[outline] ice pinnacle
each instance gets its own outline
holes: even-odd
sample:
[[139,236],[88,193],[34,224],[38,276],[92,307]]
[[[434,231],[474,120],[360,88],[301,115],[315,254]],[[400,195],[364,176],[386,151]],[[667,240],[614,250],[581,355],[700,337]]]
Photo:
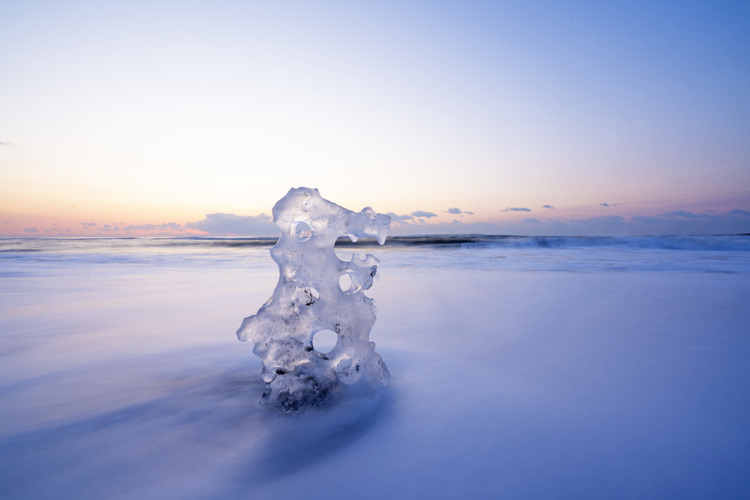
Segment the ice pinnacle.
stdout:
[[[380,260],[369,254],[363,258],[354,254],[348,262],[338,257],[333,248],[339,236],[347,236],[353,241],[365,236],[375,236],[381,245],[385,242],[391,221],[389,215],[379,214],[368,207],[357,213],[346,209],[321,197],[318,189],[292,188],[273,208],[273,221],[282,229],[279,239],[270,254],[279,267],[279,280],[271,298],[252,316],[245,318],[236,334],[241,341],[254,341],[253,352],[262,360],[261,376],[267,385],[260,403],[280,408],[286,412],[296,412],[307,408],[324,406],[350,388],[354,390],[374,391],[386,385],[391,375],[369,338],[376,316],[374,302],[363,293],[372,286]],[[322,346],[328,336],[333,347]]]

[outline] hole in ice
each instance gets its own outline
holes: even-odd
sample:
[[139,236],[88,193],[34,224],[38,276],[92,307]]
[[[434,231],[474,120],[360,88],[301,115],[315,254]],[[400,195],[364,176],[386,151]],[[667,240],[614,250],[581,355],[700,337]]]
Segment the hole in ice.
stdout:
[[293,234],[295,238],[298,242],[304,242],[310,239],[312,235],[312,228],[307,222],[303,221],[297,221],[293,227]]
[[352,276],[352,271],[348,270],[343,272],[339,278],[339,284],[340,288],[344,293],[349,294],[353,294],[359,290]]
[[349,273],[345,273],[341,275],[339,279],[339,283],[340,287],[343,292],[349,292],[351,289],[352,285],[352,281],[350,276]]
[[319,352],[324,354],[329,352],[334,349],[338,340],[338,335],[332,330],[323,329],[314,333],[312,340],[314,349]]
[[343,261],[351,261],[354,255],[352,252],[344,252],[336,251],[336,255]]

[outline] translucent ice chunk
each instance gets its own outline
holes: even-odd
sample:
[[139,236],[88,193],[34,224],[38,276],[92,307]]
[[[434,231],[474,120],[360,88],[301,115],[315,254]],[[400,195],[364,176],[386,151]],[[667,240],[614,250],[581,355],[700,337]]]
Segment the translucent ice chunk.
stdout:
[[263,362],[261,375],[267,386],[260,402],[291,412],[322,405],[341,392],[344,386],[355,386],[372,391],[387,384],[390,375],[382,359],[374,350],[375,344],[369,341],[369,335],[376,318],[374,303],[363,292],[372,286],[380,260],[369,254],[364,257],[354,255],[348,262],[335,255],[334,245],[338,237],[345,235],[354,241],[363,236],[375,236],[381,245],[385,242],[391,221],[389,216],[377,213],[368,207],[357,214],[322,198],[317,189],[294,188],[273,207],[273,220],[281,229],[281,236],[270,252],[279,267],[280,277],[272,296],[254,316],[246,317],[236,334],[241,341],[251,340],[255,343],[253,351]]

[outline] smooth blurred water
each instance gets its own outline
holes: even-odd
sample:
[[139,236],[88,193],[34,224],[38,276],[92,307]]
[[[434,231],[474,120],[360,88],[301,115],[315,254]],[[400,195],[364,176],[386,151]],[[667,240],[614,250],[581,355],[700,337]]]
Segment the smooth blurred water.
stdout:
[[288,418],[266,412],[256,403],[263,390],[258,359],[234,335],[243,317],[255,313],[273,291],[279,273],[268,252],[273,241],[244,239],[196,240],[145,239],[1,240],[0,256],[0,498],[321,498],[462,498],[664,498],[743,498],[750,495],[750,338],[747,327],[750,322],[750,254],[745,236],[635,239],[539,239],[448,236],[396,240],[383,247],[366,241],[353,245],[342,242],[337,251],[375,254],[381,261],[380,278],[368,293],[378,302],[379,315],[371,336],[392,375],[390,387],[375,400],[351,401],[326,413]]

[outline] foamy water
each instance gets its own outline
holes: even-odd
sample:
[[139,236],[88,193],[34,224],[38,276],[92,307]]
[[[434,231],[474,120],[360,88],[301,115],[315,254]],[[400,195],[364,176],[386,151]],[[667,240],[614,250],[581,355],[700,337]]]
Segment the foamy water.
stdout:
[[264,411],[257,403],[263,389],[259,362],[234,334],[242,318],[256,311],[276,285],[277,268],[267,252],[274,241],[245,239],[200,240],[148,239],[0,240],[0,498],[419,498],[663,498],[742,498],[750,495],[750,365],[750,307],[750,238],[746,236],[624,238],[471,237],[396,238],[385,246],[340,244],[339,252],[370,252],[381,258],[380,277],[370,292],[380,311],[371,336],[392,374],[391,385],[377,399],[349,402],[326,413],[287,418]]

